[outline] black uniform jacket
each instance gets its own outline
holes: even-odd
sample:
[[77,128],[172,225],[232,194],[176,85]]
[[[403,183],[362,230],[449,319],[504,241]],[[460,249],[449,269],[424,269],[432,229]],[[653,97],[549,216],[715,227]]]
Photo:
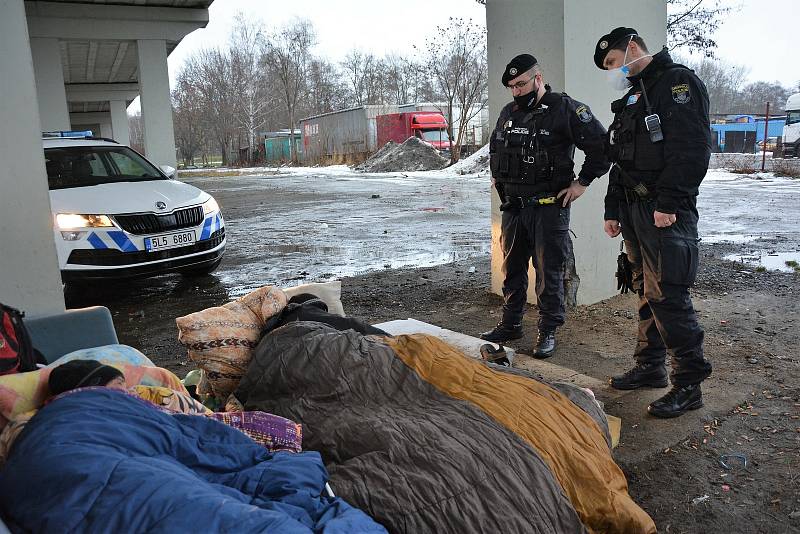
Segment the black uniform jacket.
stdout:
[[[612,105],[612,112],[616,106],[621,109],[615,113],[615,121],[609,129],[609,135],[613,140],[618,121],[625,113],[636,115],[635,154],[632,160],[620,161],[619,165],[636,181],[643,183],[656,194],[656,210],[665,213],[675,213],[681,203],[697,196],[699,187],[707,171],[710,157],[711,135],[709,116],[709,101],[705,86],[692,70],[673,62],[666,49],[653,56],[652,60],[638,75],[628,78],[633,85],[623,98]],[[617,178],[616,169],[612,168],[606,200],[605,220],[619,219],[619,202],[626,200],[624,186]],[[664,140],[651,144],[643,119],[651,113],[659,115]],[[642,92],[642,81],[645,86],[651,109],[649,113]]]
[[[501,141],[506,124],[510,120],[513,125],[523,125],[535,110],[540,110],[535,116],[537,134],[540,146],[549,152],[557,154],[561,163],[562,175],[553,177],[552,183],[554,187],[546,188],[547,192],[554,192],[569,185],[574,177],[572,157],[576,146],[585,153],[585,159],[578,176],[585,185],[607,172],[610,164],[604,152],[605,129],[592,113],[589,107],[563,93],[555,93],[546,85],[546,92],[533,109],[522,109],[514,102],[507,104],[501,111],[490,140],[490,166],[493,178],[498,179],[498,160],[496,152],[497,145]],[[501,189],[505,196],[529,196],[543,192],[541,184],[534,186],[518,183],[505,183]]]

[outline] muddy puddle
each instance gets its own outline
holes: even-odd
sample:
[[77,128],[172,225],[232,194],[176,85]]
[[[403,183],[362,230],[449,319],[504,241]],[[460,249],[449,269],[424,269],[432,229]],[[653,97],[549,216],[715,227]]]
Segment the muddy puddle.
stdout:
[[789,272],[796,272],[800,273],[800,251],[788,252],[778,252],[758,251],[753,253],[735,254],[731,254],[724,256],[725,260],[737,262],[753,267],[776,271]]

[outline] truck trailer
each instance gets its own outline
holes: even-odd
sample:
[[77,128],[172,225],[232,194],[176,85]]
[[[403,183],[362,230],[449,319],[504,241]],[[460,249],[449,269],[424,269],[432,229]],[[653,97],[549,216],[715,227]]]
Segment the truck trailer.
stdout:
[[380,115],[376,117],[377,131],[377,146],[381,147],[390,141],[401,143],[410,137],[417,137],[429,143],[442,152],[450,149],[450,143],[447,131],[447,122],[445,118],[440,112],[423,111],[421,112],[409,112]]
[[787,101],[785,108],[786,114],[786,121],[783,130],[783,149],[784,157],[800,157],[800,92],[790,96]]
[[303,161],[307,163],[349,163],[362,161],[378,149],[376,116],[397,113],[397,106],[389,105],[366,105],[359,107],[337,111],[301,119],[300,126],[302,133]]

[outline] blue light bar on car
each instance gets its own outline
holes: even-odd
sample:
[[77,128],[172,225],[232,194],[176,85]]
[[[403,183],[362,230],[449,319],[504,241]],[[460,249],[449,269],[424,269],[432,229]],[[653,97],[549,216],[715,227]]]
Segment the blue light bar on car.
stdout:
[[59,131],[43,132],[41,137],[52,138],[71,138],[92,137],[94,133],[90,130],[86,130],[84,131]]

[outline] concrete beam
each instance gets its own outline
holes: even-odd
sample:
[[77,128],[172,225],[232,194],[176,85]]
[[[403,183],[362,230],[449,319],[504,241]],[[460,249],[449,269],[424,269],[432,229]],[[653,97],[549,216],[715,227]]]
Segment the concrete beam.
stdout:
[[[589,105],[593,112],[607,128],[611,121],[610,103],[622,94],[611,89],[606,82],[605,72],[596,68],[592,58],[597,40],[612,29],[621,25],[636,28],[654,53],[666,42],[666,0],[642,0],[635,2],[612,0],[597,2],[590,0],[507,0],[503,2],[487,2],[487,14],[490,124],[492,128],[502,107],[511,100],[510,92],[500,82],[505,65],[518,53],[532,53],[541,64],[546,82],[552,85],[554,91],[562,91]],[[615,295],[614,275],[620,240],[610,240],[603,232],[603,199],[607,185],[607,176],[595,181],[589,189],[572,207],[571,226],[577,237],[574,241],[575,257],[580,284],[578,303],[591,303]],[[503,278],[501,267],[499,202],[497,195],[492,194],[492,291],[500,295]],[[528,301],[535,302],[534,275],[531,268]],[[583,161],[583,153],[576,151],[576,172]]]
[[114,61],[110,70],[108,81],[115,80],[120,67],[125,57],[129,44],[128,42],[120,42],[118,46]]
[[209,18],[207,9],[173,8],[138,6],[119,6],[113,5],[45,2],[25,2],[28,23],[31,36],[47,38],[127,41],[142,39],[153,39],[178,42],[192,31],[207,26]]
[[157,165],[169,165],[177,168],[175,149],[173,120],[167,59],[166,42],[162,40],[139,40],[137,44],[139,71],[139,79],[142,122],[144,129],[144,147],[147,158]]
[[69,114],[71,124],[98,124],[104,122],[111,124],[111,116],[110,112],[74,112]]
[[139,85],[134,83],[99,83],[95,84],[70,84],[66,85],[66,100],[70,102],[96,102],[120,100],[121,101],[132,102],[139,94]]
[[0,160],[3,164],[0,168],[0,229],[3,244],[0,256],[0,301],[25,311],[31,317],[62,312],[65,306],[54,240],[53,225],[41,138],[37,93],[30,44],[23,3],[18,0],[0,0],[0,70],[0,94],[3,98],[0,107]]
[[58,39],[50,38],[35,38],[30,40],[30,50],[33,60],[40,117],[41,121],[40,131],[69,130],[69,121],[67,101],[65,91],[63,70],[61,60],[61,52]]

